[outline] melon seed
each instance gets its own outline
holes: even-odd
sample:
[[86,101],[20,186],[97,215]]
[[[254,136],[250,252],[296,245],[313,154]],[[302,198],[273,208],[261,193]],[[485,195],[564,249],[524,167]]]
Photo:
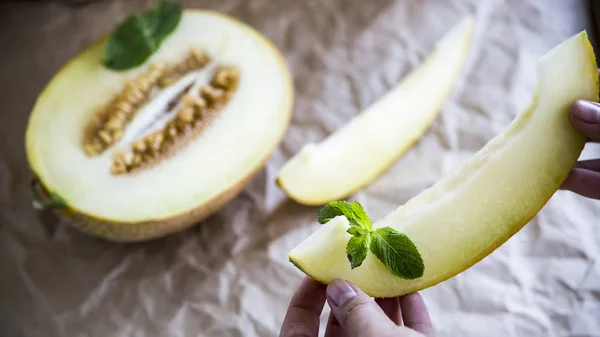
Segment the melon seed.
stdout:
[[191,123],[194,119],[194,108],[191,106],[184,106],[184,107],[180,109],[177,113],[177,117],[181,122],[186,123]]
[[104,126],[108,129],[111,130],[117,130],[123,128],[123,120],[115,116],[111,116]]
[[159,84],[162,87],[166,87],[176,82],[177,78],[173,76],[167,76],[160,79]]
[[166,129],[167,131],[167,135],[171,137],[171,138],[175,138],[177,136],[178,132],[176,125],[174,123],[170,123],[167,127]]
[[209,85],[201,87],[200,92],[201,96],[210,104],[213,105],[217,102],[222,98],[224,94],[223,90],[219,88],[215,88]]
[[135,105],[144,99],[144,94],[139,88],[135,87],[130,87],[124,94],[124,98],[126,101],[132,105]]
[[84,146],[84,150],[86,154],[90,156],[94,156],[100,154],[103,149],[101,144],[96,140],[95,140],[90,143],[85,144]]
[[133,106],[128,102],[124,100],[118,102],[116,107],[117,111],[123,112],[128,115],[129,114],[132,112],[133,108]]
[[213,80],[211,84],[217,87],[228,90],[234,89],[237,85],[239,74],[236,68],[232,67],[222,67],[217,71]]
[[157,152],[159,151],[164,140],[164,136],[162,132],[158,131],[155,131],[154,133],[149,136],[149,137],[151,148],[153,152]]
[[123,162],[124,162],[126,166],[130,166],[133,162],[134,158],[134,154],[133,153],[128,151],[128,152],[123,153]]
[[113,140],[111,134],[106,130],[99,130],[98,133],[98,135],[103,142],[108,145],[112,143]]
[[185,105],[189,105],[198,107],[202,108],[206,107],[206,102],[203,98],[196,96],[188,94],[185,94],[182,99]]
[[143,139],[141,139],[133,142],[132,146],[135,152],[141,153],[145,152],[147,148],[146,143]]
[[125,164],[122,162],[117,162],[115,161],[111,167],[111,173],[114,174],[122,174],[126,172],[127,170]]
[[113,137],[114,141],[118,141],[119,140],[123,137],[124,131],[123,129],[118,129],[120,130],[116,130],[113,134]]

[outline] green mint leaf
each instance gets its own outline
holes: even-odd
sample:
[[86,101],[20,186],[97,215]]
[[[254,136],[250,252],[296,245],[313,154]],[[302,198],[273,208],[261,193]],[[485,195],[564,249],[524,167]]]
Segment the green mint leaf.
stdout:
[[337,216],[345,216],[350,223],[350,227],[356,227],[363,228],[367,230],[371,230],[371,221],[360,204],[357,202],[350,203],[345,201],[335,201],[329,203],[319,211],[317,219],[320,224],[324,224]]
[[160,46],[162,42],[176,27],[180,21],[182,14],[182,9],[178,4],[171,2],[163,1],[159,1],[157,5],[152,9],[144,13],[132,15],[117,27],[107,42],[106,47],[106,56],[103,62],[105,66],[113,70],[125,70],[136,67],[144,63]]
[[366,257],[368,252],[371,239],[371,234],[367,233],[366,235],[358,236],[354,236],[349,240],[347,245],[346,250],[347,257],[351,265],[351,269],[353,269],[360,266]]
[[143,63],[150,57],[157,47],[155,40],[151,36],[151,28],[150,24],[143,15],[138,14],[129,18],[118,27],[108,41],[106,47],[106,52],[107,56],[104,61],[104,65],[114,70],[125,70],[139,65]]
[[371,252],[383,263],[392,274],[405,279],[414,279],[423,276],[424,270],[424,264],[421,256],[415,244],[405,235],[397,231],[390,227],[378,228],[373,233],[370,248]]
[[355,201],[351,204],[353,215],[356,220],[356,222],[360,223],[362,227],[368,230],[371,230],[372,226],[372,224],[370,219],[364,210],[361,204]]
[[150,12],[151,18],[152,36],[160,43],[175,29],[181,19],[182,13],[181,7],[177,3],[164,1],[159,1],[159,2],[154,10]]
[[347,234],[348,233],[354,236],[361,236],[368,232],[364,229],[360,227],[351,227],[347,230]]
[[350,214],[352,213],[352,209],[350,204],[344,201],[333,201],[328,204],[322,208],[319,212],[317,216],[317,220],[320,224],[324,224],[328,222],[335,217]]

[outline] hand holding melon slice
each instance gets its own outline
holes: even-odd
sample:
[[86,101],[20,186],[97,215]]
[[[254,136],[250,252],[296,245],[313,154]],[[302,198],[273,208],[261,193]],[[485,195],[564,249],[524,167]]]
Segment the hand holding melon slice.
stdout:
[[385,217],[371,225],[374,230],[389,227],[405,235],[413,242],[421,256],[424,268],[422,276],[413,278],[396,276],[373,252],[368,252],[360,266],[352,268],[346,251],[349,240],[355,236],[347,231],[352,227],[347,216],[335,216],[288,253],[289,259],[305,273],[324,283],[340,278],[350,281],[370,295],[376,297],[393,297],[417,291],[439,283],[467,269],[499,247],[534,217],[559,188],[576,162],[587,139],[574,129],[569,120],[569,111],[573,103],[580,99],[598,101],[598,76],[594,53],[586,33],[581,32],[560,44],[540,59],[538,66],[538,88],[529,106],[500,134],[493,139],[462,166]]

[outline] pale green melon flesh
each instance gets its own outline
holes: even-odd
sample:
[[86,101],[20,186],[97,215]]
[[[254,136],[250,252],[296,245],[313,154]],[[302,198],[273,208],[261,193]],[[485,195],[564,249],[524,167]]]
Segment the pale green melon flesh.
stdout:
[[450,95],[467,57],[472,38],[474,22],[472,17],[466,18],[440,40],[431,55],[399,84],[336,132],[319,144],[308,144],[282,167],[278,176],[278,183],[290,197],[304,204],[317,205],[344,198],[373,180],[398,159],[422,135],[438,114],[444,102]]
[[538,66],[538,90],[529,107],[516,118],[504,132],[497,136],[461,167],[384,218],[374,224],[375,228],[390,226],[409,236],[415,243],[424,258],[425,271],[423,277],[412,280],[405,280],[394,276],[370,253],[361,266],[351,271],[344,249],[350,236],[345,232],[348,227],[345,217],[338,217],[323,226],[289,253],[290,260],[306,273],[326,284],[336,278],[348,279],[373,297],[392,297],[420,290],[441,282],[465,270],[490,253],[523,227],[547,202],[565,179],[584,147],[585,138],[572,127],[568,118],[570,106],[579,98],[598,102],[598,79],[594,55],[586,33],[582,32],[559,45],[541,59]]
[[[293,88],[290,74],[284,60],[275,47],[254,29],[224,15],[208,11],[186,10],[178,27],[163,43],[158,51],[141,67],[125,72],[115,72],[103,67],[105,38],[78,55],[61,70],[40,96],[34,107],[27,130],[27,153],[32,168],[47,189],[63,198],[72,210],[101,220],[131,223],[169,218],[189,211],[212,200],[246,178],[250,174],[256,172],[276,147],[289,124],[293,99]],[[114,150],[110,150],[97,157],[87,157],[81,146],[82,130],[94,112],[122,88],[126,80],[132,79],[157,62],[176,64],[187,56],[192,48],[204,51],[218,64],[238,67],[240,74],[240,81],[234,95],[215,120],[192,142],[170,159],[150,169],[146,169],[134,174],[118,175],[109,174]]]

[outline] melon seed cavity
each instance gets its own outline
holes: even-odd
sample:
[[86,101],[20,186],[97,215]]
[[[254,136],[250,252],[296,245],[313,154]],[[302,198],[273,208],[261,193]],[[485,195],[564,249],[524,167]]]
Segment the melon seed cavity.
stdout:
[[91,157],[100,155],[111,147],[120,149],[113,155],[110,171],[114,175],[126,174],[150,167],[174,154],[196,137],[218,114],[231,98],[239,82],[239,71],[236,67],[215,65],[207,54],[193,49],[186,58],[178,64],[169,66],[157,63],[150,66],[147,71],[129,83],[105,106],[97,112],[84,132],[83,148],[86,154]]

